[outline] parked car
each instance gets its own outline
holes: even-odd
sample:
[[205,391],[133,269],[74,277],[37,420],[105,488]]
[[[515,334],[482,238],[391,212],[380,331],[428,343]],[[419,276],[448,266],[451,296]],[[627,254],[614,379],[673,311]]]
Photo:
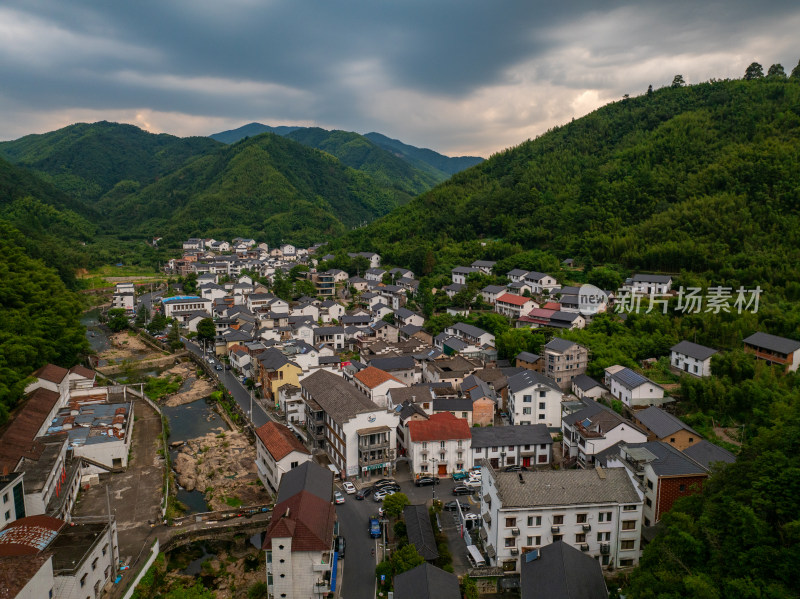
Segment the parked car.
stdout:
[[380,479],[373,483],[373,488],[381,488],[385,486],[395,486],[399,483],[392,479]]
[[345,558],[345,548],[346,544],[345,542],[345,538],[341,536],[337,536],[335,539],[335,549],[338,553],[340,558]]
[[475,521],[480,519],[478,518],[480,518],[478,514],[472,513],[471,512],[464,515],[464,519],[467,520],[471,520]]
[[348,494],[352,494],[356,493],[356,489],[354,485],[350,482],[345,482],[344,481],[343,486],[344,491]]
[[400,492],[400,488],[398,484],[386,484],[380,487],[373,487],[374,492],[375,491],[386,491],[390,490],[396,492]]
[[464,486],[474,489],[480,489],[482,485],[482,483],[480,479],[472,479],[472,478],[465,481],[464,482]]
[[467,478],[468,475],[466,471],[462,470],[458,471],[454,471],[452,475],[452,479],[455,481],[463,480],[463,479]]
[[[450,511],[456,511],[458,506],[459,502],[455,501],[451,501],[444,504],[443,509]],[[462,511],[471,511],[471,505],[467,503],[460,503]]]
[[381,538],[381,529],[379,521],[377,517],[373,516],[374,517],[370,517],[368,530],[371,538]]
[[462,485],[454,487],[452,494],[457,496],[460,495],[470,495],[476,490],[469,487]]
[[415,479],[415,485],[419,487],[420,486],[426,486],[438,484],[441,482],[437,477],[423,476]]
[[218,363],[215,367],[215,368],[217,371],[221,371],[223,370],[223,366],[219,364]]
[[357,491],[355,498],[358,500],[362,500],[371,495],[373,491],[372,487],[364,487]]
[[345,503],[345,499],[341,492],[337,491],[334,494],[334,502],[337,504],[341,504]]
[[373,497],[374,501],[378,502],[382,501],[386,497],[392,495],[396,493],[396,491],[392,489],[385,489],[376,492]]

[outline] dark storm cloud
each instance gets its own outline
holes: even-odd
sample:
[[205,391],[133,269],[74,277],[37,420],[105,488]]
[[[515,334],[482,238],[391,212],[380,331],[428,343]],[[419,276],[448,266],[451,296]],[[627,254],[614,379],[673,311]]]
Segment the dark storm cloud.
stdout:
[[364,131],[373,129],[441,149],[494,150],[518,141],[650,82],[663,86],[670,70],[681,67],[689,78],[740,76],[744,65],[757,58],[767,64],[784,59],[788,71],[796,63],[791,55],[800,7],[790,2],[572,2],[380,1],[309,2],[256,0],[211,1],[188,0],[97,3],[93,1],[15,0],[0,5],[0,107],[6,116],[0,139],[59,125],[72,114],[125,119],[125,111],[150,111],[156,127],[181,133],[210,133],[221,123],[233,126],[252,120],[276,122],[300,121]]

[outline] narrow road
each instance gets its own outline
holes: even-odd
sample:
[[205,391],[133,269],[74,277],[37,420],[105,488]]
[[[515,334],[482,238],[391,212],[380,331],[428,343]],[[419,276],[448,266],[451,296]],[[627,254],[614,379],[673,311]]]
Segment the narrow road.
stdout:
[[[254,399],[251,401],[250,393],[233,373],[231,370],[220,370],[215,372],[219,380],[232,395],[234,399],[256,428],[261,426],[270,421],[271,419],[266,410]],[[186,348],[201,359],[204,357],[201,348],[193,342],[186,339],[182,338]],[[251,404],[252,402],[252,415],[251,412]]]

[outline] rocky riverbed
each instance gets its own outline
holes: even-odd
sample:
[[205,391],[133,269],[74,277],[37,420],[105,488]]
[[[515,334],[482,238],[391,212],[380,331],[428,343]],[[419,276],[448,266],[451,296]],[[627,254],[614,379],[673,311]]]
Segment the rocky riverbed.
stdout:
[[167,406],[172,407],[187,404],[208,396],[216,389],[211,381],[206,378],[197,377],[197,369],[193,362],[183,362],[172,367],[163,374],[168,375],[176,375],[180,376],[183,383],[180,390],[176,393],[167,396],[163,403]]
[[266,504],[271,498],[257,479],[255,460],[256,456],[255,449],[245,435],[236,431],[220,431],[187,441],[179,450],[173,464],[176,475],[176,482],[187,491],[196,490],[204,492],[206,501],[211,510],[222,510],[241,505]]

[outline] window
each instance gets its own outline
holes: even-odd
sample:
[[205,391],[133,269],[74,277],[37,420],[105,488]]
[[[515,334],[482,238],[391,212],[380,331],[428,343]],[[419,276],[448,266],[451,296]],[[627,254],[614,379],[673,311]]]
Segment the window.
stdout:
[[[468,413],[466,412],[462,412],[461,415],[462,418],[465,419],[468,417]],[[460,440],[459,443],[461,443]]]
[[637,521],[633,520],[622,521],[622,530],[635,530],[636,526],[636,522]]
[[680,484],[679,487],[679,492],[685,492],[686,488],[686,485],[684,484]]
[[[463,442],[462,440],[458,440],[457,445],[458,448],[462,448],[463,444]],[[462,413],[465,414],[467,413]],[[464,417],[466,417],[465,415]]]
[[524,416],[525,415],[529,415],[532,413],[530,407],[524,407],[522,412]]
[[422,442],[422,449],[427,449],[427,442]]
[[492,447],[491,450],[492,452],[496,452],[498,451],[498,447],[494,446],[496,447]]
[[556,525],[562,525],[564,520],[564,516],[562,515],[554,515],[553,518],[553,524]]
[[460,452],[457,452],[457,459],[460,460],[462,459],[462,452],[458,451]]
[[634,560],[629,558],[630,559],[621,559],[619,563],[620,563],[620,567],[630,567],[634,565]]
[[507,518],[505,519],[506,525],[505,523],[506,527],[515,527],[516,525],[516,518]]
[[545,420],[545,414],[539,414],[538,419],[541,420]]
[[670,438],[670,443],[675,443],[676,441],[675,437],[671,437],[673,438]]
[[444,462],[445,460],[445,455],[444,453],[440,453],[439,461]]
[[426,453],[422,453],[421,455],[421,459],[422,461],[426,461],[428,458],[428,454]]
[[527,526],[541,526],[541,516],[528,516],[527,521]]
[[693,438],[691,437],[690,436],[688,442],[691,443],[693,443]]
[[563,537],[563,535],[559,534],[555,534],[557,535],[553,535],[552,538],[553,542],[561,541]]
[[524,395],[523,398],[523,402],[526,403],[531,403],[532,401],[532,396],[530,395]]
[[539,402],[539,409],[542,410],[546,409],[546,405],[545,402]]
[[600,512],[599,515],[598,521],[601,522],[611,522],[612,520],[612,512]]
[[649,518],[644,518],[644,524],[647,528],[648,527],[650,526],[650,522]]
[[80,582],[80,586],[83,587],[85,586],[86,581],[88,574],[89,573],[86,573],[81,577]]
[[586,523],[587,521],[587,514],[583,513],[581,513],[576,515],[576,522],[579,524]]
[[539,397],[541,398],[545,398],[546,396],[546,391],[542,390],[543,391],[539,391]]
[[649,497],[645,499],[645,502],[648,507],[652,507],[652,501]]
[[531,536],[527,536],[526,539],[526,545],[529,546],[533,545],[533,537]]
[[92,562],[91,566],[93,571],[94,570],[95,570],[97,566],[98,560],[100,558],[95,558]]
[[441,449],[445,449],[445,441],[440,441],[440,447]]
[[294,468],[298,467],[299,463],[300,462],[291,462],[290,468]]
[[623,511],[635,511],[637,508],[637,506],[635,505],[626,505],[623,507]]
[[524,448],[524,450],[530,450],[530,445],[525,445]]
[[647,487],[652,490],[654,487],[654,483],[649,479],[647,479]]
[[597,535],[597,541],[600,542],[606,541],[610,541],[610,532],[598,532]]
[[8,511],[6,511],[4,515],[5,520],[9,520],[10,518],[10,510]]
[[7,493],[3,495],[3,504],[4,504],[8,503],[9,499],[9,494]]
[[514,537],[506,537],[504,540],[504,546],[507,547],[515,547],[516,538]]
[[631,550],[635,549],[635,540],[622,540],[620,545],[620,549],[623,550]]
[[585,543],[586,541],[586,534],[584,533],[577,533],[575,536],[575,543]]

